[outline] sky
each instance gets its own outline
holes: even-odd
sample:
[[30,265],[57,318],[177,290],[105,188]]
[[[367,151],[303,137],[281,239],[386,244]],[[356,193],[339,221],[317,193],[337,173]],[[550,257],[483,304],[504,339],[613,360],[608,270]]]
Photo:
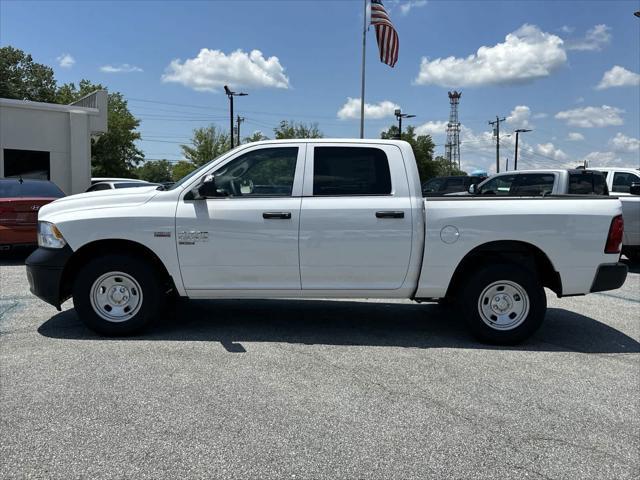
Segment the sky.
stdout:
[[[188,143],[193,129],[212,124],[228,130],[228,101],[221,88],[226,84],[250,95],[235,99],[236,113],[246,118],[241,127],[243,136],[259,130],[269,137],[281,119],[317,124],[326,137],[358,137],[363,14],[363,0],[78,1],[74,2],[0,0],[0,46],[10,45],[30,53],[37,62],[52,66],[58,83],[77,82],[83,77],[124,94],[134,115],[141,120],[139,145],[147,159],[181,160],[180,144]],[[468,171],[480,169],[495,171],[495,142],[489,121],[501,117],[501,169],[513,161],[515,129],[526,128],[533,130],[520,136],[519,168],[546,168],[582,165],[640,167],[640,19],[632,15],[640,9],[640,0],[492,1],[417,0],[384,2],[400,38],[399,59],[394,69],[380,62],[373,28],[367,34],[365,137],[374,138],[395,122],[394,109],[417,116],[404,122],[433,137],[437,154],[443,154],[449,110],[448,90],[462,90],[459,108],[462,168]]]

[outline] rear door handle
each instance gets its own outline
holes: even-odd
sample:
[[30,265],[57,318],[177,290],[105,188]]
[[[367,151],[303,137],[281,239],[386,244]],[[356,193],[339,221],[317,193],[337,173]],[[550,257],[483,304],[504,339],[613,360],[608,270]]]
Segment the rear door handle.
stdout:
[[404,218],[404,212],[402,211],[379,211],[377,212],[376,213],[376,217],[379,218]]
[[264,219],[291,219],[291,212],[263,212],[262,216],[263,216]]

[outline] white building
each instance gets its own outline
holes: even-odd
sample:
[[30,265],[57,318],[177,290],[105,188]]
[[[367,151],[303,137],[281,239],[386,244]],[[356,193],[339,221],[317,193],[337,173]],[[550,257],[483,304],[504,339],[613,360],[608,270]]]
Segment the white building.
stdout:
[[91,136],[107,132],[107,91],[98,90],[69,105],[64,105],[0,98],[0,178],[11,177],[35,178],[51,180],[67,194],[83,193],[90,185],[91,171]]

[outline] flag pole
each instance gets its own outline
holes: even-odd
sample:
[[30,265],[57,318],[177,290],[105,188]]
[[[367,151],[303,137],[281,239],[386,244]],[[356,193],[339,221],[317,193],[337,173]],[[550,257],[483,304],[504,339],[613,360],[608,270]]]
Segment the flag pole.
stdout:
[[366,51],[366,47],[367,19],[367,0],[363,0],[363,18],[364,16],[363,25],[362,55],[361,78],[361,92],[360,119],[360,139],[364,138],[364,119],[365,97],[365,69]]

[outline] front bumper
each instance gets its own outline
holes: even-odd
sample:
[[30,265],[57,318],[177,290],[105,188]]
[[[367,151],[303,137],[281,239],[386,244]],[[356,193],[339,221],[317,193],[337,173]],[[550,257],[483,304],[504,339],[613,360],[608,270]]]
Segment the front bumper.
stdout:
[[593,292],[612,290],[619,288],[624,284],[628,271],[628,265],[619,262],[614,264],[603,264],[599,266],[590,291]]
[[61,298],[61,282],[64,268],[73,253],[72,249],[67,244],[64,248],[58,249],[38,248],[25,260],[27,277],[30,287],[30,291],[36,296],[60,310],[60,305],[64,299]]

